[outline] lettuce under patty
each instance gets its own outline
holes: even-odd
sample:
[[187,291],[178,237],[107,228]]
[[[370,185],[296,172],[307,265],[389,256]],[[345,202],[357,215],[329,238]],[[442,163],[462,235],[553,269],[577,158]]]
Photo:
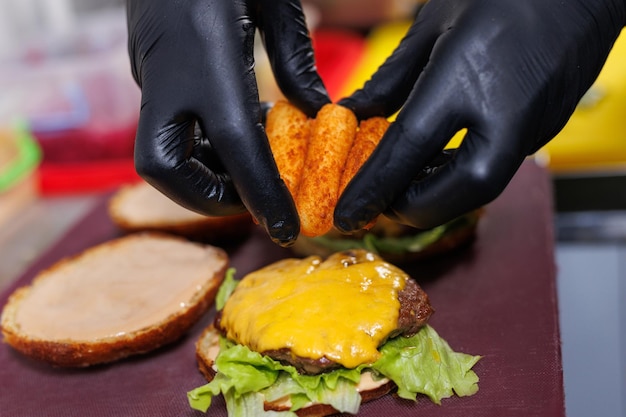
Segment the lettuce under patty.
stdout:
[[[259,416],[268,417],[295,417],[294,412],[312,402],[330,405],[340,412],[356,414],[360,406],[361,398],[356,388],[362,371],[370,371],[375,377],[391,379],[398,387],[397,395],[403,398],[416,400],[418,394],[426,395],[434,403],[440,404],[441,400],[455,395],[464,396],[472,395],[478,391],[478,377],[472,368],[479,360],[480,356],[454,352],[443,338],[430,326],[426,325],[411,337],[399,337],[389,340],[380,348],[381,356],[375,363],[351,369],[339,369],[317,375],[303,375],[298,373],[295,367],[281,363],[221,337],[220,350],[215,363],[218,372],[212,381],[187,393],[190,406],[194,409],[206,412],[210,406],[213,396],[224,395],[229,417]],[[215,305],[222,306],[237,284],[232,269],[227,275]],[[290,397],[291,411],[282,412],[264,411],[263,402]]]
[[343,238],[334,235],[332,236],[326,235],[304,238],[315,244],[334,252],[337,252],[353,249],[365,249],[371,252],[376,253],[401,254],[421,252],[452,232],[456,230],[474,226],[478,220],[476,213],[469,213],[442,225],[426,230],[417,230],[413,233],[402,236],[387,237],[383,236],[379,236],[375,233],[369,232],[364,235],[361,239]]

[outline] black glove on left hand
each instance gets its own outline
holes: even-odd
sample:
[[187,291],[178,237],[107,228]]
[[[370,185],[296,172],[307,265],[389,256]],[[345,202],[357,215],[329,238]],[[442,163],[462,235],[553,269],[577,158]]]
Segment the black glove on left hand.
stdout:
[[[254,70],[254,38],[256,28],[262,34],[278,85],[286,97],[309,115],[314,116],[319,108],[330,100],[315,67],[311,43],[299,1],[275,0],[129,0],[127,8],[130,58],[133,74],[142,91],[141,111],[135,146],[135,165],[140,175],[163,193],[187,208],[208,215],[227,215],[242,212],[247,208],[278,244],[289,245],[299,234],[299,219],[291,196],[280,178],[265,135]],[[195,135],[196,124],[201,135]]]

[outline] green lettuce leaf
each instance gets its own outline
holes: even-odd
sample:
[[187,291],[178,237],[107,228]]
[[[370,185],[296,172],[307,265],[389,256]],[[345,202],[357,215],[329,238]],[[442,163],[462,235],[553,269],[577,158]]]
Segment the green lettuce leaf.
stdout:
[[188,392],[189,402],[192,408],[203,411],[209,408],[213,396],[223,394],[229,407],[229,416],[270,416],[257,410],[254,414],[240,414],[254,407],[253,400],[258,401],[259,394],[268,401],[290,397],[293,412],[311,402],[329,404],[341,412],[356,413],[360,406],[361,398],[356,389],[362,370],[369,369],[394,381],[398,387],[398,395],[403,398],[416,400],[418,394],[425,394],[436,404],[453,395],[466,396],[475,394],[478,390],[478,377],[472,369],[481,357],[453,351],[445,340],[441,338],[433,328],[427,325],[412,337],[396,337],[381,347],[381,357],[374,364],[353,369],[341,369],[318,375],[300,375],[295,367],[286,365],[222,338],[220,354],[216,360],[217,374],[212,382]]
[[[226,340],[222,337],[220,343],[220,351],[215,363],[218,372],[212,381],[189,392],[188,399],[191,407],[204,412],[210,407],[212,397],[221,394],[232,407],[251,407],[251,399],[239,401],[240,397],[255,393],[260,393],[269,400],[290,397],[292,402],[292,410],[294,411],[310,402],[328,404],[341,412],[356,413],[360,405],[361,398],[356,388],[362,368],[348,369],[341,369],[317,375],[300,375],[295,367],[286,365],[253,351],[246,347]],[[229,416],[238,415],[239,411],[229,410]],[[266,416],[264,414],[247,414],[252,415]]]
[[467,396],[475,394],[478,390],[478,376],[471,369],[481,357],[462,353],[454,352],[446,341],[438,335],[432,327],[426,325],[417,333],[411,337],[397,337],[387,342],[380,350],[382,354],[379,360],[373,364],[372,368],[395,382],[398,387],[398,395],[403,398],[415,400],[418,393],[425,394],[436,404],[441,404],[441,399],[450,397],[455,393],[459,396]]
[[315,237],[307,238],[316,244],[324,247],[334,252],[342,251],[352,249],[365,249],[371,252],[378,253],[388,253],[399,254],[420,252],[438,241],[443,237],[453,230],[464,227],[477,221],[477,217],[469,216],[461,216],[449,222],[431,229],[425,230],[409,235],[397,237],[380,237],[372,233],[366,233],[361,240],[347,238],[343,239],[324,235]]
[[233,268],[228,268],[226,272],[224,280],[220,286],[216,295],[215,301],[215,305],[217,310],[222,310],[226,302],[232,293],[235,289],[239,282],[239,281],[234,278],[236,270]]

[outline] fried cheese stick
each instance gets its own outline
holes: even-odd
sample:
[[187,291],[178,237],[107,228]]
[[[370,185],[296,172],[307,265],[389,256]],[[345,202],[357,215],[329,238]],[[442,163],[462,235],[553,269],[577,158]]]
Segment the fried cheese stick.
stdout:
[[295,200],[301,223],[301,233],[306,236],[315,236],[322,235],[330,231],[333,225],[333,213],[338,199],[340,182],[346,159],[354,141],[358,124],[355,115],[347,108],[334,104],[327,104],[320,109],[311,128],[308,150],[300,183]]
[[281,176],[291,194],[295,198],[303,171],[309,139],[310,125],[307,115],[291,104],[283,100],[276,102],[267,114],[265,127],[271,150]]
[[343,192],[345,188],[350,181],[369,157],[377,146],[390,124],[386,118],[380,117],[375,117],[360,121],[358,132],[357,131],[353,145],[347,157],[343,173],[340,180],[339,196]]

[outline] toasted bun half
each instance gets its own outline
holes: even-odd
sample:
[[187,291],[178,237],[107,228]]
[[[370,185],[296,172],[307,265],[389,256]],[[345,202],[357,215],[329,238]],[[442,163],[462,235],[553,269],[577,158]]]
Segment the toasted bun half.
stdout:
[[180,338],[206,311],[213,301],[228,265],[228,256],[223,250],[209,245],[191,242],[181,237],[152,233],[136,233],[92,247],[77,255],[62,260],[39,273],[30,285],[17,289],[10,297],[2,312],[0,324],[6,342],[24,355],[61,367],[81,367],[114,361],[132,355],[148,352]]
[[145,181],[139,182],[123,186],[112,196],[109,202],[108,212],[114,223],[122,230],[126,232],[149,231],[157,231],[179,235],[205,242],[213,242],[227,240],[235,240],[247,235],[253,225],[252,219],[249,213],[237,215],[220,217],[205,216],[187,209],[177,204]]
[[[212,380],[216,373],[214,366],[215,360],[219,352],[219,333],[213,325],[209,325],[204,331],[196,344],[196,354],[198,365],[200,371],[208,381]],[[373,380],[368,372],[364,372],[360,383],[357,388],[361,396],[363,402],[371,401],[379,398],[395,390],[396,386],[391,380],[385,378],[377,380]],[[332,407],[326,404],[320,404],[312,403],[296,411],[296,414],[300,417],[322,417],[332,415],[339,412]],[[288,400],[281,401],[267,402],[263,405],[266,411],[286,411],[290,409],[290,404]]]

